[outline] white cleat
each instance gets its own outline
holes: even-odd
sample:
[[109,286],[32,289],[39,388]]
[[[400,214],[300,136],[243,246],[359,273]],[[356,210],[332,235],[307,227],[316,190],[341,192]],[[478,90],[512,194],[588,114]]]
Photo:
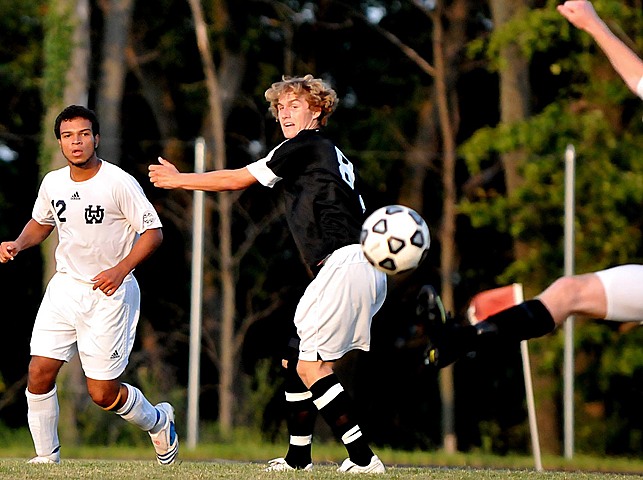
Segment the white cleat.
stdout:
[[60,455],[59,450],[47,456],[37,456],[31,459],[26,463],[30,464],[60,464]]
[[166,419],[163,428],[155,434],[149,433],[155,449],[158,463],[162,465],[169,465],[175,462],[178,455],[179,445],[178,436],[175,431],[174,410],[172,406],[165,401],[154,406],[159,410],[164,411]]
[[357,473],[385,473],[386,470],[384,465],[376,454],[371,459],[369,465],[365,466],[360,466],[351,461],[350,458],[345,459],[341,466],[337,470],[338,472]]
[[311,462],[302,469],[297,469],[291,466],[286,462],[284,458],[276,458],[269,461],[269,466],[263,470],[267,472],[274,471],[285,471],[300,470],[309,471],[313,469],[313,465]]

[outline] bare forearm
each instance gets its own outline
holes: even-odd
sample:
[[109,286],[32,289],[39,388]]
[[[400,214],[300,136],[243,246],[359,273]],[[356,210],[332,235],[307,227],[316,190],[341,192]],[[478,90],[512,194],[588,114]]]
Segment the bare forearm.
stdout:
[[568,0],[557,6],[558,12],[576,27],[585,31],[593,38],[608,58],[616,71],[634,93],[640,94],[637,90],[637,86],[643,75],[643,60],[614,34],[596,12],[591,2],[584,0]]
[[106,270],[100,272],[92,278],[93,286],[94,291],[98,289],[108,296],[113,295],[121,285],[125,277],[154,252],[162,242],[163,237],[161,228],[144,231],[134,245],[130,253],[115,266]]
[[150,181],[158,188],[172,189],[179,188],[189,190],[198,190],[218,192],[219,191],[238,190],[245,189],[257,181],[250,173],[247,168],[233,169],[226,169],[201,173],[181,173],[171,162],[159,157],[159,164],[153,164],[149,166],[149,173]]
[[163,239],[162,231],[159,227],[155,229],[147,230],[142,234],[134,245],[130,253],[121,261],[121,265],[128,273],[135,269],[138,265],[151,256],[158,248],[161,244]]
[[45,240],[53,230],[53,226],[42,225],[31,218],[15,241],[21,251],[39,244]]
[[21,251],[41,243],[53,230],[54,226],[42,225],[30,218],[23,230],[16,240],[12,241],[7,241],[0,243],[0,263],[5,263],[15,258]]
[[202,173],[181,173],[177,176],[176,183],[176,188],[181,188],[189,190],[199,190],[216,192],[225,191],[240,190],[246,188],[251,184],[254,177],[250,178],[241,174],[240,170],[219,170]]
[[608,28],[602,21],[601,24],[595,26],[589,33],[604,52],[610,61],[616,71],[622,78],[630,89],[637,94],[637,85],[643,75],[643,61],[612,32]]

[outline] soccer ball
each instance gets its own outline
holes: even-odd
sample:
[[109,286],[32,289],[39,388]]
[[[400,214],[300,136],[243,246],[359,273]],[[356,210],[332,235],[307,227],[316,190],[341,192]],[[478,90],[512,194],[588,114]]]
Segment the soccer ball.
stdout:
[[423,218],[412,209],[401,205],[390,205],[376,210],[364,221],[361,232],[360,241],[364,253],[368,261],[376,268],[390,275],[398,274],[416,268],[426,256],[430,245],[430,235],[428,227]]

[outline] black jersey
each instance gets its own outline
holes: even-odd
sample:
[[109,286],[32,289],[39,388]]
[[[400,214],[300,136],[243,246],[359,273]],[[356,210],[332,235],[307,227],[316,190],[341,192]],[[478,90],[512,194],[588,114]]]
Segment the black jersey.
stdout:
[[250,171],[263,185],[272,186],[277,183],[281,189],[288,224],[297,246],[304,260],[314,272],[318,271],[320,263],[335,250],[346,245],[358,243],[364,215],[364,205],[357,188],[359,181],[357,173],[352,164],[337,147],[317,130],[303,130],[295,137],[284,142],[271,151],[269,155],[248,167]]

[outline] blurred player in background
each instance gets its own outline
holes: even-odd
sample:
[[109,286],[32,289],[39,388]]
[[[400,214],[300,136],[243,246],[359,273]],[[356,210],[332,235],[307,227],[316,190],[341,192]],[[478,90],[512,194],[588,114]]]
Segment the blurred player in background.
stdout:
[[133,344],[140,311],[140,290],[132,271],[162,244],[162,225],[154,208],[135,179],[118,167],[98,158],[96,151],[100,138],[98,121],[93,111],[81,106],[72,105],[64,109],[55,120],[54,132],[68,166],[48,173],[42,181],[32,215],[17,239],[0,243],[0,263],[12,261],[21,251],[40,244],[57,228],[56,272],[48,284],[33,327],[27,391],[28,422],[37,455],[30,463],[60,464],[60,445],[58,435],[59,408],[56,381],[60,368],[78,352],[91,399],[106,411],[112,411],[150,434],[160,464],[173,464],[178,452],[178,438],[175,432],[173,407],[167,402],[152,406],[138,388],[118,381],[126,367]]
[[[626,322],[643,322],[643,265],[629,264],[590,273],[559,278],[534,299],[529,300],[498,313],[475,325],[462,326],[449,324],[436,291],[430,286],[423,287],[418,298],[418,312],[428,319],[430,345],[427,353],[427,362],[440,368],[447,366],[466,354],[492,342],[502,341],[515,342],[545,335],[561,325],[570,315],[581,315],[593,318]],[[598,15],[590,2],[583,0],[569,0],[557,7],[558,11],[575,26],[590,34],[609,59],[615,70],[623,79],[631,91],[643,99],[643,61],[612,32]]]
[[150,180],[157,187],[212,191],[241,190],[258,183],[277,190],[283,201],[289,228],[302,257],[314,276],[297,306],[294,321],[299,338],[291,345],[298,353],[286,361],[286,398],[288,409],[289,448],[285,457],[270,461],[267,471],[308,470],[312,468],[311,443],[317,410],[347,449],[349,457],[339,466],[339,471],[354,473],[382,473],[386,468],[371,449],[355,419],[351,400],[333,370],[334,362],[353,349],[370,350],[370,322],[383,303],[386,293],[386,275],[373,268],[364,257],[359,241],[365,206],[357,189],[357,174],[353,166],[337,147],[319,132],[337,106],[337,94],[323,80],[307,76],[287,78],[273,84],[265,93],[272,114],[280,124],[285,140],[261,159],[243,168],[232,170],[226,169],[199,174],[181,173],[168,161],[159,158],[160,165],[150,165]]

